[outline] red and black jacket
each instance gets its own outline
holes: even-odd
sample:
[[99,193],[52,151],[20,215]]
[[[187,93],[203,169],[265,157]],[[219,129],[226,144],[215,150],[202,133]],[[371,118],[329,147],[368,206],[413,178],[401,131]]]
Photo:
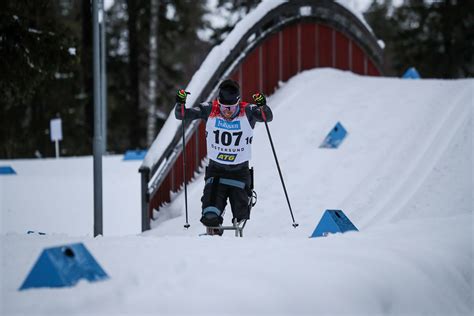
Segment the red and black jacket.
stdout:
[[[181,107],[183,106],[176,102],[175,109],[175,118],[182,121],[183,117],[187,120],[191,120],[200,119],[207,120],[211,113],[218,115],[220,112],[219,105],[216,99],[212,102],[207,102],[199,104],[198,107],[190,108]],[[254,128],[256,122],[265,122],[263,121],[271,122],[273,118],[273,114],[270,108],[266,105],[260,107],[246,102],[240,102],[240,112],[244,111],[247,117],[252,128]]]

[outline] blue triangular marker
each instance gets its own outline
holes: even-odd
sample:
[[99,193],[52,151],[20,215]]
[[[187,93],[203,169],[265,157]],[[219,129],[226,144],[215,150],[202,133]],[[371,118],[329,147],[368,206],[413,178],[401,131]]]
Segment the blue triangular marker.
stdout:
[[329,133],[320,146],[320,148],[337,148],[341,143],[347,135],[347,131],[339,121],[335,126]]
[[310,237],[310,238],[317,237],[324,237],[331,233],[343,233],[347,231],[359,231],[341,210],[326,210],[317,226]]
[[405,79],[420,79],[421,77],[416,68],[412,67],[411,67],[403,74],[402,78]]
[[19,290],[23,290],[31,288],[50,287],[63,287],[76,285],[79,280],[85,279],[91,282],[107,279],[108,277],[104,270],[98,264],[82,243],[44,249],[25,280]]
[[123,160],[127,161],[130,160],[143,160],[145,157],[147,153],[147,150],[127,150],[124,156]]
[[0,166],[0,175],[15,175],[16,173],[16,171],[10,166]]

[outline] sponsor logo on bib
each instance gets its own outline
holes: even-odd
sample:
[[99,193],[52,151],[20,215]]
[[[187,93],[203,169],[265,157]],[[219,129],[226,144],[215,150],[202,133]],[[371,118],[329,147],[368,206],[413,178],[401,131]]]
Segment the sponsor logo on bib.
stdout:
[[230,122],[220,119],[216,119],[216,123],[215,127],[224,129],[229,130],[240,130],[241,128],[240,121]]
[[238,154],[232,154],[220,153],[217,155],[217,159],[223,161],[227,161],[231,162],[234,161],[237,155]]

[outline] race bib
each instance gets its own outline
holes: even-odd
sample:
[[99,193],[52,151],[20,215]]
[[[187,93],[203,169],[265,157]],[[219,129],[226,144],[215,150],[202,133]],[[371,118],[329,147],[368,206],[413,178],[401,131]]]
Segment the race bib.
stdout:
[[251,159],[251,145],[253,136],[253,132],[245,112],[245,104],[241,104],[241,109],[238,116],[229,121],[224,119],[221,115],[218,106],[216,102],[214,102],[212,111],[206,123],[206,132],[207,152],[209,159],[219,163],[233,165],[242,163]]

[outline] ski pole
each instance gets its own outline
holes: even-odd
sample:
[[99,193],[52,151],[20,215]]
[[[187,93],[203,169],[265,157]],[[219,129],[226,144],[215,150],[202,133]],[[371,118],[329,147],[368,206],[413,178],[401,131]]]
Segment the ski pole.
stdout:
[[[181,104],[182,124],[182,132],[183,152],[183,174],[184,182],[185,202],[185,208],[186,224],[185,222],[184,228],[189,229],[190,225],[188,221],[188,212],[187,197],[187,193],[186,172],[186,155],[185,134],[185,107],[184,103]],[[186,94],[191,94],[188,92],[186,92]]]
[[271,146],[276,163],[279,174],[284,191],[292,219],[293,223],[292,226],[295,228],[299,226],[299,224],[295,222],[295,221],[291,206],[282,174],[279,164],[276,152],[274,146],[270,131],[268,125],[265,113],[262,108],[261,112],[264,122]]

